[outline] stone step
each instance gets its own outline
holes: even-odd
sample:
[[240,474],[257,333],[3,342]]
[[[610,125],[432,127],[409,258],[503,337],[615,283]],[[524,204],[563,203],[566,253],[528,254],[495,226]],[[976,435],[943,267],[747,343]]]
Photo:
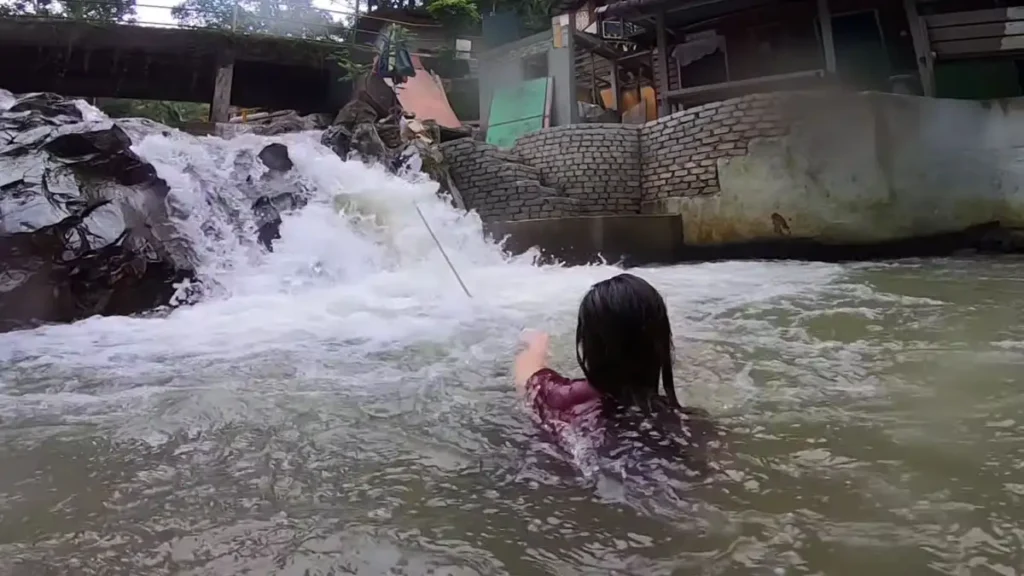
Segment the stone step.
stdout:
[[516,153],[509,151],[495,148],[491,155],[506,162],[518,164],[524,164],[523,159]]
[[542,199],[547,207],[548,205],[554,213],[552,217],[557,217],[574,216],[579,214],[579,200],[562,196],[544,196]]

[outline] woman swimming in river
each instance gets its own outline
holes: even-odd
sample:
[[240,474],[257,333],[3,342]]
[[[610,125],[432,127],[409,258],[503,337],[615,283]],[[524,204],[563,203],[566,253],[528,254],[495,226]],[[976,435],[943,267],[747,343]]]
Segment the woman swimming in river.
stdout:
[[[579,307],[576,334],[576,357],[585,378],[572,380],[547,367],[549,344],[548,334],[532,331],[524,335],[527,346],[515,359],[514,376],[517,389],[528,401],[544,428],[564,442],[567,434],[572,433],[589,436],[606,448],[623,444],[622,440],[630,441],[667,456],[680,448],[702,446],[716,433],[708,415],[704,410],[683,407],[677,399],[672,373],[673,355],[672,330],[663,298],[654,287],[639,277],[624,273],[593,285],[585,295]],[[664,393],[659,393],[659,381]]]

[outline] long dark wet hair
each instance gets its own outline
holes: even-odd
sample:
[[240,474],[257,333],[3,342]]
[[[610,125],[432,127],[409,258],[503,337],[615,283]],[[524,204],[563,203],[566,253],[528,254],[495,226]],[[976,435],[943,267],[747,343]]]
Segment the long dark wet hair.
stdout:
[[[593,285],[583,298],[579,308],[576,335],[577,361],[590,384],[619,408],[637,408],[646,413],[668,408],[680,409],[674,386],[672,369],[674,348],[671,328],[665,303],[659,292],[645,280],[626,272]],[[664,390],[664,396],[660,395],[658,389],[659,379]]]
[[[673,336],[664,299],[656,289],[644,280],[631,274],[623,273],[594,285],[585,295],[579,307],[576,341],[577,360],[588,381],[602,396],[602,412],[610,417],[606,434],[619,439],[612,451],[621,455],[621,450],[646,449],[664,457],[685,458],[688,474],[702,476],[710,472],[708,449],[721,433],[710,415],[700,408],[681,406],[676,394],[673,377]],[[664,393],[659,394],[659,380]]]

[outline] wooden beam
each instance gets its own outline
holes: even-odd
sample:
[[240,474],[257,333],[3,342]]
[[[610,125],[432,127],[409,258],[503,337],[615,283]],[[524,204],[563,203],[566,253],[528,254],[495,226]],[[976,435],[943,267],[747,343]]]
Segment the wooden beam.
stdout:
[[822,40],[826,71],[831,75],[835,75],[837,71],[836,57],[832,26],[832,18],[829,6],[829,0],[817,0],[819,21],[822,35]]
[[669,56],[667,46],[665,23],[665,15],[664,11],[660,11],[657,15],[656,22],[656,28],[658,59],[657,71],[658,79],[657,95],[658,101],[658,116],[663,117],[669,115],[669,110],[668,95],[669,89],[668,60]]
[[904,6],[913,43],[919,73],[919,77],[924,96],[935,97],[934,62],[934,56],[929,36],[929,31],[924,21],[918,13],[917,0],[904,0]]
[[766,76],[734,81],[690,87],[669,91],[667,96],[671,98],[732,89],[755,87],[762,85],[790,80],[817,78],[822,78],[826,75],[823,70],[817,69],[790,73]]
[[977,24],[994,23],[1018,20],[1024,20],[1024,7],[1009,7],[992,9],[931,15],[923,17],[929,28]]
[[621,99],[619,93],[620,88],[619,75],[619,67],[617,62],[612,61],[609,79],[611,95],[611,108],[621,112],[620,107],[620,101]]
[[936,55],[946,57],[960,57],[994,55],[1007,52],[1024,51],[1024,35],[1017,36],[1006,36],[999,38],[987,38],[942,42],[935,42],[934,47]]
[[984,38],[997,38],[1024,34],[1024,21],[1011,21],[1013,22],[982,24],[935,28],[928,31],[928,38],[935,42],[943,41],[966,40]]

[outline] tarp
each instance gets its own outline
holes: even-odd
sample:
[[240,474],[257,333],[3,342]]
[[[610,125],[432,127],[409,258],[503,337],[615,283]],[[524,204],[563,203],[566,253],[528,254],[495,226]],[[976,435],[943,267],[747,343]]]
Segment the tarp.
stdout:
[[435,120],[439,125],[451,128],[459,128],[463,125],[451,108],[440,78],[425,69],[417,55],[411,55],[412,63],[416,71],[416,75],[409,78],[395,89],[399,101],[403,109],[414,113],[417,120]]
[[519,83],[514,86],[497,89],[490,104],[486,141],[502,148],[511,148],[519,137],[546,127],[550,125],[551,93],[552,80],[548,78],[539,78]]

